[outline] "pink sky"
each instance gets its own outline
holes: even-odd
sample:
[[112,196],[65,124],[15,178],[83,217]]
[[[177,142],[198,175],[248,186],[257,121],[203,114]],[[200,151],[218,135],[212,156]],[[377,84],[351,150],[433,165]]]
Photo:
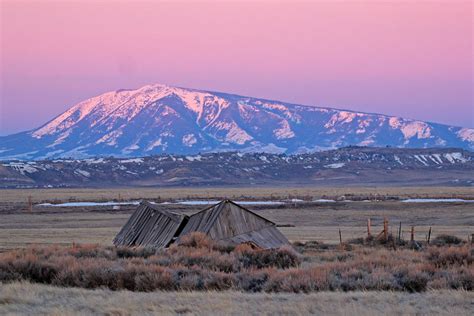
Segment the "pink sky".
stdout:
[[152,82],[226,92],[298,103],[381,113],[470,127],[474,127],[472,38],[473,8],[471,1],[356,1],[334,2],[315,1],[306,3],[282,2],[198,2],[77,1],[15,1],[1,0],[1,74],[0,135],[37,127],[81,100],[108,91],[123,88],[135,88]]

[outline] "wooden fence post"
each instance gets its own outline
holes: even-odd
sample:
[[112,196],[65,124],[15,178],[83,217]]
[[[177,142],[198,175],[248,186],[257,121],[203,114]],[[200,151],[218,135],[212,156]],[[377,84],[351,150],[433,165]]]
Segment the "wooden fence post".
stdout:
[[427,243],[429,244],[430,243],[430,239],[431,235],[432,227],[430,226],[428,234]]
[[371,220],[370,217],[367,221],[367,238],[371,238]]
[[414,237],[415,227],[413,226],[411,226],[411,230],[410,239],[411,242],[414,242]]
[[474,245],[474,233],[472,234],[471,235],[471,245]]
[[401,220],[399,224],[398,237],[398,241],[401,242],[401,229],[402,225]]
[[32,202],[32,198],[30,194],[28,197],[28,208],[29,212],[32,212],[32,207],[33,203]]
[[340,227],[339,229],[339,233],[340,245],[342,245],[342,235]]
[[387,218],[384,218],[384,228],[383,232],[384,240],[387,241],[388,239],[388,222]]

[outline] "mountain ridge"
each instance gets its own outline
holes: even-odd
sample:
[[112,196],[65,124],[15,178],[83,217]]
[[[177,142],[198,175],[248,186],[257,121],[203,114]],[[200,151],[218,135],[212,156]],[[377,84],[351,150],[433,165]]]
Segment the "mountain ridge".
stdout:
[[224,185],[235,186],[261,185],[265,186],[294,185],[326,186],[353,185],[395,185],[408,186],[427,185],[474,186],[474,152],[454,148],[436,149],[377,148],[369,147],[346,147],[340,149],[314,153],[293,155],[261,153],[242,153],[238,152],[212,153],[193,155],[174,155],[166,154],[144,157],[120,158],[53,159],[38,161],[12,161],[0,163],[0,188],[69,187],[96,187],[135,186],[139,187],[220,186]]
[[249,97],[232,94],[154,84],[135,89],[123,89],[107,92],[80,102],[36,129],[7,136],[0,137],[0,159],[37,159],[67,157],[83,158],[97,156],[133,157],[166,153],[183,154],[194,154],[200,152],[239,151],[285,153],[302,153],[353,145],[367,146],[422,147],[457,147],[474,150],[474,129],[458,127],[386,115],[290,103],[267,99]]

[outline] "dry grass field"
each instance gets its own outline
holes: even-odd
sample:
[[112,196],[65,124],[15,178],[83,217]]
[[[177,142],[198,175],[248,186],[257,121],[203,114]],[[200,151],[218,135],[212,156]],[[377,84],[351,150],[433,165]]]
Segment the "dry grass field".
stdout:
[[[424,240],[431,225],[434,235],[449,234],[465,239],[474,231],[474,216],[473,205],[448,203],[449,205],[440,203],[424,204],[403,204],[399,202],[361,202],[345,203],[341,202],[330,205],[327,203],[302,207],[277,207],[261,206],[249,208],[261,215],[281,225],[291,226],[279,228],[291,241],[305,241],[314,240],[330,243],[339,243],[338,229],[341,229],[343,240],[366,236],[366,219],[371,218],[374,232],[382,231],[383,218],[387,217],[391,225],[391,230],[395,233],[401,220],[402,224],[402,234],[404,238],[409,238],[410,225],[415,225],[415,235],[417,240]],[[0,214],[0,249],[10,249],[35,244],[39,245],[56,244],[69,245],[73,243],[97,243],[103,245],[110,245],[113,238],[134,210],[134,206],[127,206],[115,211],[110,207],[58,208],[54,207],[35,207],[32,213],[26,211],[12,212]],[[195,206],[169,206],[165,208],[178,212],[190,213],[200,210]]]
[[[403,237],[408,238],[410,226],[414,224],[416,238],[424,240],[431,225],[434,235],[449,234],[465,239],[474,232],[474,203],[403,203],[395,199],[414,198],[455,198],[474,199],[474,188],[427,187],[421,188],[283,188],[189,189],[128,189],[98,190],[84,189],[4,190],[0,191],[0,249],[9,249],[34,244],[47,244],[96,243],[107,246],[136,207],[134,206],[121,206],[118,210],[110,206],[74,207],[56,207],[34,206],[30,213],[27,202],[30,195],[34,204],[42,202],[95,201],[108,201],[120,198],[124,200],[148,199],[156,201],[165,201],[181,199],[211,199],[230,198],[238,200],[269,200],[295,198],[310,200],[345,196],[349,200],[372,200],[353,202],[289,204],[282,206],[247,206],[252,210],[283,226],[280,230],[292,241],[302,241],[315,240],[336,244],[339,240],[338,230],[341,229],[343,240],[365,236],[367,219],[371,217],[374,232],[381,230],[384,217],[389,220],[391,230],[395,233],[401,220]],[[204,206],[162,205],[164,209],[190,214],[200,210]]]
[[124,200],[147,199],[153,200],[188,199],[221,199],[225,198],[234,199],[309,198],[307,199],[333,198],[345,196],[349,199],[354,196],[375,197],[381,197],[390,196],[404,198],[424,198],[428,197],[439,198],[451,198],[456,197],[474,199],[474,188],[470,187],[286,187],[239,187],[235,188],[225,187],[205,187],[201,188],[130,188],[76,189],[21,189],[1,190],[0,203],[17,202],[26,202],[30,195],[34,203],[53,201],[107,201],[120,198]]
[[[449,234],[466,240],[474,231],[474,203],[402,203],[401,198],[451,198],[474,199],[474,188],[427,187],[419,188],[261,188],[163,189],[104,189],[98,190],[80,189],[0,190],[0,252],[18,248],[56,245],[69,246],[76,244],[97,244],[101,247],[111,245],[112,239],[135,209],[132,205],[122,206],[118,209],[110,206],[70,207],[33,206],[30,211],[28,204],[29,196],[34,204],[45,202],[132,200],[144,199],[156,201],[167,201],[183,199],[213,199],[229,198],[237,200],[270,200],[299,198],[308,202],[299,204],[246,206],[251,210],[281,225],[280,230],[292,241],[316,241],[334,245],[339,243],[339,228],[344,241],[354,238],[365,237],[367,219],[371,217],[373,234],[381,231],[384,217],[389,220],[390,232],[397,234],[398,224],[402,221],[402,237],[408,240],[410,227],[415,225],[415,239],[424,241],[430,226],[434,235]],[[117,315],[140,314],[271,314],[278,313],[298,315],[307,314],[361,315],[398,314],[447,314],[468,315],[472,313],[473,291],[435,290],[429,287],[427,292],[412,294],[401,292],[324,292],[305,294],[281,293],[244,293],[233,290],[214,292],[162,292],[142,293],[101,289],[92,290],[72,288],[62,288],[45,285],[14,282],[0,285],[0,314],[100,314]],[[205,206],[171,205],[159,205],[170,211],[192,214]],[[302,267],[309,267],[320,264],[319,258],[302,261]],[[340,199],[334,203],[309,202],[318,199]],[[466,268],[472,272],[472,263]],[[410,257],[411,251],[403,253]]]
[[216,292],[182,292],[177,295],[173,292],[153,292],[149,293],[125,291],[95,290],[88,290],[73,288],[61,288],[45,285],[25,283],[13,283],[0,286],[0,315],[29,315],[33,314],[54,315],[151,315],[271,315],[279,314],[288,315],[421,315],[472,315],[472,303],[474,299],[474,292],[445,290],[411,294],[402,292],[323,292],[307,294],[281,293],[245,293],[232,291]]

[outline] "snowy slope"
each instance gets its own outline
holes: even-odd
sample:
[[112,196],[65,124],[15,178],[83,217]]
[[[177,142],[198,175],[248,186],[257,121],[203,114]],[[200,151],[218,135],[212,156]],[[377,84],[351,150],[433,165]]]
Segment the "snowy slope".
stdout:
[[34,130],[0,138],[0,159],[38,159],[64,157],[84,158],[94,156],[117,156],[121,157],[142,156],[164,153],[193,154],[201,152],[239,150],[244,151],[259,151],[277,153],[295,153],[308,152],[351,145],[409,147],[457,147],[474,150],[474,130],[376,114],[359,113],[334,109],[300,105],[220,93],[173,87],[156,84],[133,90],[120,90],[103,94],[81,102],[41,127]]
[[356,184],[363,185],[387,184],[408,186],[427,185],[474,186],[474,152],[451,148],[421,149],[358,147],[347,147],[340,149],[307,154],[289,155],[262,153],[245,153],[235,152],[205,153],[194,155],[177,155],[165,154],[145,157],[125,158],[110,158],[62,159],[27,161],[10,161],[0,163],[0,188],[70,187],[155,186],[179,186],[266,185],[306,185],[319,186]]

